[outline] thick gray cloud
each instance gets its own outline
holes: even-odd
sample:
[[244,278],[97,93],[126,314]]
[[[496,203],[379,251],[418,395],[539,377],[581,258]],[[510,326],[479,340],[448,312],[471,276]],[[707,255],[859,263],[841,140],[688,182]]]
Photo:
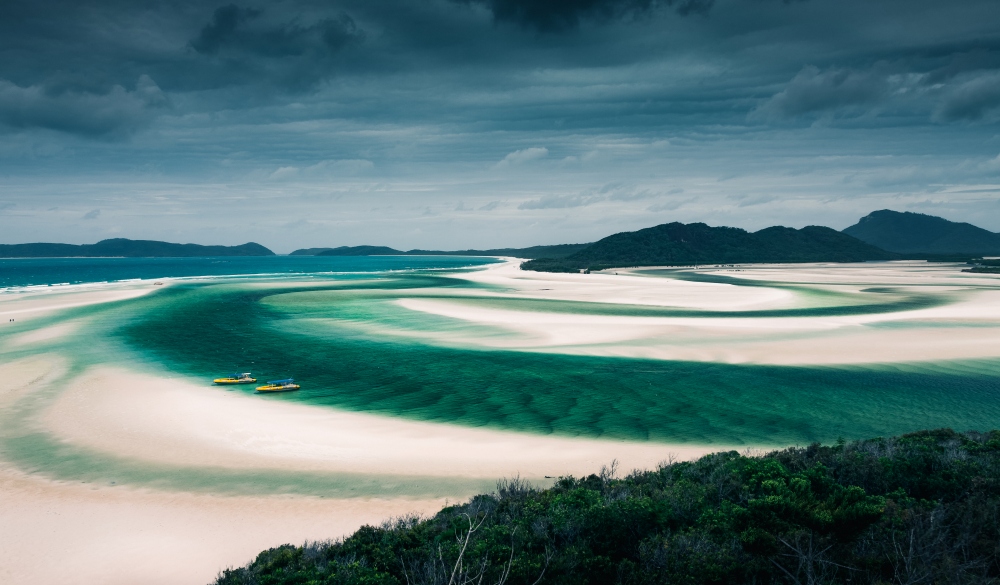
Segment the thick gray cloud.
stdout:
[[1000,33],[995,24],[995,0],[771,1],[557,0],[317,0],[169,2],[39,0],[0,5],[0,171],[5,178],[0,226],[7,241],[70,239],[83,242],[115,235],[204,241],[209,235],[240,244],[252,224],[256,238],[279,249],[301,246],[382,242],[399,247],[496,247],[585,240],[665,220],[704,221],[754,228],[778,223],[847,225],[872,209],[888,207],[934,212],[1000,229],[997,124],[1000,118]]
[[165,95],[150,77],[142,74],[131,91],[117,84],[102,94],[69,90],[54,91],[41,86],[20,87],[6,80],[0,80],[0,122],[12,128],[43,128],[98,137],[130,133],[147,124],[153,116],[169,104]]
[[268,23],[261,19],[263,11],[231,4],[216,9],[210,21],[190,44],[198,53],[214,55],[221,53],[244,53],[273,58],[296,57],[311,53],[334,52],[364,40],[364,32],[358,29],[353,19],[344,12],[334,17],[323,18],[309,25],[292,22]]
[[945,122],[961,120],[980,120],[997,113],[1000,108],[1000,70],[994,70],[973,77],[964,81],[949,91],[940,105],[936,114],[938,119]]
[[643,16],[660,7],[676,7],[676,12],[683,16],[691,14],[706,14],[712,7],[715,0],[458,0],[485,6],[492,14],[495,21],[512,23],[546,32],[560,31],[578,27],[582,20],[595,20],[599,22]]
[[802,115],[872,104],[883,100],[889,92],[891,88],[887,72],[881,71],[879,67],[864,71],[859,71],[843,68],[833,68],[823,71],[811,65],[802,69],[786,86],[782,91],[776,94],[753,111],[752,116],[769,119],[797,117]]

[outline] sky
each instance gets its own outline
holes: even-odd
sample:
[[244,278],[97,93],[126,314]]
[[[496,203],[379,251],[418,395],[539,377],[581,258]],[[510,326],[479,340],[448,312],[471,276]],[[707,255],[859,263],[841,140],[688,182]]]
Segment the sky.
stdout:
[[773,225],[846,227],[877,208],[927,213],[1000,231],[1000,7],[995,0],[304,0],[217,3],[189,0],[10,0],[0,3],[0,243],[45,241],[85,243],[116,237],[216,244],[260,243],[282,254],[301,247],[371,244],[401,248],[464,249],[589,242],[614,233],[678,220],[756,229]]

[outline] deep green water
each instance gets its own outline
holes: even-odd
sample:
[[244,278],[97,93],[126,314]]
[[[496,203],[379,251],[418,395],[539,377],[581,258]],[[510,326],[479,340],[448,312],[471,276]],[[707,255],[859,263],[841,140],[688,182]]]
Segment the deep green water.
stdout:
[[[400,297],[442,297],[521,310],[567,310],[607,314],[693,314],[697,312],[637,307],[469,297],[466,282],[435,274],[408,274],[381,278],[332,281],[320,287],[193,283],[174,287],[130,304],[133,314],[115,334],[127,349],[168,368],[207,380],[228,371],[250,370],[263,379],[293,377],[303,385],[302,392],[260,399],[299,401],[424,420],[561,435],[726,445],[781,445],[902,433],[927,428],[983,429],[1000,427],[1000,379],[997,362],[962,362],[856,367],[773,367],[576,356],[515,351],[479,350],[439,344],[382,331],[451,331],[465,335],[505,335],[502,331],[405,310],[392,303]],[[814,308],[747,313],[743,316],[866,313],[935,306],[950,297],[908,294],[889,289]]]

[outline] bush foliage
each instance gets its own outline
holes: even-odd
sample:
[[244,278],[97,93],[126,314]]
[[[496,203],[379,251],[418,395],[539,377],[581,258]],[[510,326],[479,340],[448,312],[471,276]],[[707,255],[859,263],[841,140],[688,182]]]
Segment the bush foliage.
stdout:
[[945,429],[888,438],[787,449],[757,456],[724,451],[690,462],[667,462],[652,471],[638,471],[619,478],[613,465],[585,478],[562,477],[550,489],[537,489],[517,479],[501,481],[493,494],[476,496],[466,504],[445,508],[431,518],[403,517],[377,527],[366,526],[343,540],[297,546],[286,545],[264,551],[247,567],[225,570],[216,585],[366,584],[685,584],[845,583],[860,584],[1000,584],[1000,431],[961,434]]

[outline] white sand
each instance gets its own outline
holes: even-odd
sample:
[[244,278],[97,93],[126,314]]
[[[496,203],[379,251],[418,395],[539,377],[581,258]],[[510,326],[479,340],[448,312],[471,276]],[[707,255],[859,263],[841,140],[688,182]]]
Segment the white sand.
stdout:
[[502,263],[489,265],[483,270],[457,274],[456,278],[502,287],[518,297],[557,300],[658,306],[707,310],[762,310],[795,306],[797,300],[791,292],[777,289],[740,287],[728,284],[693,282],[651,277],[621,272],[594,273],[589,275],[566,273],[545,273],[519,270],[520,259],[508,259]]
[[12,361],[0,362],[0,408],[8,407],[28,394],[45,387],[45,385],[64,373],[66,366],[66,360],[56,355],[37,355]]
[[696,457],[721,447],[675,446],[543,436],[413,421],[304,405],[193,384],[180,379],[163,379],[103,366],[83,375],[48,409],[42,421],[45,428],[64,441],[114,455],[148,462],[190,466],[407,475],[495,478],[519,475],[530,478],[591,473],[617,457],[624,469],[652,467],[672,454],[683,459]]
[[59,323],[54,325],[33,330],[26,333],[15,336],[11,339],[11,345],[16,346],[39,344],[60,340],[78,331],[82,324],[80,321],[69,321]]
[[[733,310],[791,308],[816,303],[776,289],[690,282],[632,274],[549,274],[518,270],[514,261],[462,277],[505,287],[518,297],[619,302],[717,311],[718,316],[689,318],[616,316],[507,310],[472,304],[455,299],[408,297],[396,302],[404,308],[505,331],[509,334],[474,337],[450,332],[427,332],[424,338],[444,344],[588,355],[695,361],[789,365],[852,364],[1000,358],[1000,279],[960,272],[960,267],[912,262],[783,266],[753,266],[738,270],[710,271],[739,278],[808,284],[819,282],[814,288],[855,294],[867,287],[894,286],[904,293],[938,294],[948,302],[940,307],[882,313],[811,317],[732,317],[725,314]],[[744,303],[735,302],[742,294],[751,299]]]
[[432,514],[445,505],[444,499],[328,499],[309,497],[227,497],[52,482],[0,467],[0,584],[72,585],[202,585],[211,581],[222,568],[247,564],[259,551],[286,543],[300,544],[307,540],[324,540],[348,534],[364,524],[378,525],[387,518],[411,513]]

